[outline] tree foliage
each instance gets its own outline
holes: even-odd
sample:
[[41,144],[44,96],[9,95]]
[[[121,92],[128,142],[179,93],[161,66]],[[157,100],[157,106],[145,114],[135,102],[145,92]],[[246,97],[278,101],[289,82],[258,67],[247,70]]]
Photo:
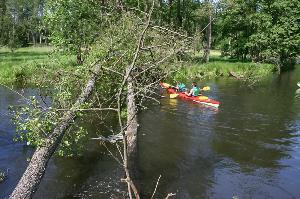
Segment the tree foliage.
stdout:
[[47,33],[43,22],[44,8],[45,2],[42,0],[2,0],[0,3],[0,46],[7,46],[13,49],[17,47],[24,47],[30,44],[35,44],[45,42],[45,37]]
[[[50,136],[51,131],[55,126],[65,111],[71,109],[78,94],[84,85],[88,78],[94,65],[98,64],[102,66],[101,75],[97,82],[95,91],[91,98],[90,102],[76,108],[83,110],[78,112],[79,116],[87,115],[85,111],[106,107],[116,109],[117,104],[116,97],[120,88],[124,87],[124,92],[121,93],[121,107],[122,111],[126,111],[126,88],[123,81],[124,76],[128,67],[132,64],[132,60],[135,59],[139,38],[143,31],[144,23],[143,18],[137,18],[134,12],[119,13],[115,10],[110,10],[112,14],[103,16],[103,20],[109,22],[98,34],[90,45],[90,51],[82,65],[60,72],[55,79],[48,79],[49,73],[45,73],[43,85],[47,95],[51,96],[51,104],[46,104],[41,100],[34,99],[30,100],[28,106],[14,111],[15,122],[18,126],[16,139],[22,141],[26,141],[28,145],[35,146],[39,146],[43,145],[45,139]],[[134,78],[135,92],[135,96],[138,100],[138,108],[143,108],[145,101],[155,94],[151,86],[164,76],[163,68],[175,64],[179,61],[177,54],[186,50],[191,46],[188,38],[184,37],[157,27],[151,26],[143,38],[142,45],[139,49],[138,56],[135,61],[131,73]],[[79,119],[74,128],[71,129],[72,133],[67,133],[62,142],[58,151],[58,155],[69,155],[80,154],[80,150],[86,141],[87,135]],[[97,115],[97,122],[103,121],[107,112],[99,112]],[[88,116],[83,118],[88,120]]]
[[249,58],[256,62],[259,61],[275,61],[279,67],[279,69],[283,69],[295,63],[295,58],[299,55],[300,51],[299,45],[300,43],[300,6],[298,1],[294,0],[287,0],[283,1],[277,0],[268,1],[262,0],[243,1],[239,0],[225,0],[221,2],[218,24],[220,31],[220,38],[223,51],[241,59],[245,59]]
[[66,52],[75,53],[77,56],[77,62],[82,65],[85,55],[88,53],[90,46],[95,40],[103,28],[104,20],[100,1],[78,0],[66,0],[53,1],[49,0],[47,4],[47,11],[46,19],[48,27],[51,31],[51,35],[50,37],[52,44],[56,46]]

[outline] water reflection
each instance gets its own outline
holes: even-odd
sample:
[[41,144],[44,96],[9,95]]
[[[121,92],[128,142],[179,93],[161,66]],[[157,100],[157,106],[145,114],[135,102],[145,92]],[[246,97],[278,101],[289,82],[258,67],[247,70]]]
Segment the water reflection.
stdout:
[[[183,101],[177,100],[176,104],[176,108],[173,108],[174,100],[164,99],[161,107],[154,107],[150,110],[140,115],[142,125],[141,130],[144,135],[140,140],[140,158],[139,163],[141,171],[141,181],[143,189],[143,197],[151,196],[156,180],[160,174],[162,177],[157,195],[160,198],[165,197],[169,192],[176,193],[178,198],[197,198],[205,196],[205,191],[211,182],[213,165],[215,158],[211,151],[210,142],[211,136],[206,129],[211,129],[213,124],[213,120],[215,113],[208,110],[202,111],[202,107],[197,104],[190,103]],[[206,122],[211,120],[211,124]]]
[[[289,128],[289,122],[294,120],[296,113],[300,111],[294,108],[294,91],[288,87],[289,83],[290,75],[282,76],[274,81],[275,87],[261,88],[254,91],[245,91],[245,88],[240,87],[234,88],[226,88],[226,98],[224,98],[224,110],[228,107],[239,107],[230,111],[221,111],[217,118],[218,124],[215,128],[214,150],[233,159],[237,162],[241,164],[251,165],[257,167],[280,167],[278,160],[289,157],[289,152],[290,148],[293,143],[292,138],[296,136],[294,128]],[[234,95],[234,93],[240,93],[240,95]]]
[[140,138],[140,160],[141,178],[144,196],[151,196],[157,177],[161,174],[163,179],[159,187],[159,196],[163,197],[169,192],[176,192],[178,198],[231,198],[235,196],[242,198],[297,198],[300,194],[299,189],[295,186],[299,184],[300,172],[300,154],[299,150],[300,102],[295,99],[295,77],[297,73],[286,73],[278,78],[274,78],[253,89],[249,88],[234,80],[217,80],[218,94],[210,93],[214,98],[222,102],[218,112],[202,109],[189,102],[177,100],[176,104],[167,99],[162,100],[162,107],[154,107],[140,115],[144,137]]
[[[0,183],[0,198],[4,198],[8,196],[11,192],[13,188],[24,171],[28,163],[26,158],[31,157],[32,153],[31,148],[24,147],[23,144],[13,142],[13,138],[15,131],[14,125],[11,123],[9,115],[8,107],[14,105],[21,104],[25,104],[24,99],[20,98],[18,94],[4,87],[0,87],[0,149],[0,169],[8,172],[7,178],[4,182]],[[22,90],[19,90],[20,94],[27,96],[35,93],[34,89],[26,89]]]
[[[211,189],[210,194],[214,197],[226,196],[231,198],[233,194],[245,197],[254,198],[296,198],[300,193],[293,185],[300,183],[290,176],[294,175],[300,177],[300,173],[296,165],[300,164],[299,151],[294,149],[299,148],[299,125],[300,121],[299,116],[300,111],[299,104],[295,98],[294,82],[295,78],[293,73],[287,73],[273,80],[272,86],[259,88],[246,91],[244,87],[226,87],[226,98],[224,98],[224,110],[218,114],[216,120],[219,124],[215,126],[215,134],[213,144],[213,150],[223,158],[219,168],[215,170],[216,176],[220,179],[221,183]],[[234,106],[239,107],[230,111],[230,113],[225,111]],[[227,178],[227,185],[223,184]],[[286,182],[292,182],[288,186]],[[235,94],[240,92],[240,96]]]

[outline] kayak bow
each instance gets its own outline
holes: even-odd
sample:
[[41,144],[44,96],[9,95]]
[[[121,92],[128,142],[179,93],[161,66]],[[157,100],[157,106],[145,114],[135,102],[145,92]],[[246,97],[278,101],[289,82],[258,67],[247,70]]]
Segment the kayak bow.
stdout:
[[178,92],[174,89],[171,87],[173,86],[167,83],[160,82],[160,84],[162,87],[167,89],[167,91],[173,94],[177,94],[177,96],[185,99],[190,100],[194,102],[210,106],[217,108],[219,107],[220,103],[221,102],[216,101],[205,96],[195,96],[197,97],[192,96],[188,96],[184,93],[182,92]]

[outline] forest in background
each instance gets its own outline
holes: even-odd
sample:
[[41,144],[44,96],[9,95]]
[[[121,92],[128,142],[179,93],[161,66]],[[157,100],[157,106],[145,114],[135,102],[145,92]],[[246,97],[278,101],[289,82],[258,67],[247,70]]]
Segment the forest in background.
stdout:
[[[220,49],[223,55],[227,55],[242,60],[250,60],[254,62],[270,62],[278,65],[278,70],[287,69],[295,64],[299,51],[300,38],[299,33],[300,22],[299,3],[295,0],[273,0],[269,1],[263,0],[252,0],[248,1],[236,0],[222,0],[218,1],[206,0],[201,1],[185,0],[171,0],[167,1],[157,0],[153,13],[152,23],[169,28],[176,31],[181,31],[185,34],[195,39],[193,49],[204,50],[203,61],[208,62],[210,49]],[[146,0],[86,1],[82,0],[70,1],[32,0],[1,0],[0,7],[0,45],[9,47],[12,51],[19,47],[25,47],[31,45],[53,45],[65,52],[76,54],[78,63],[83,62],[91,47],[105,26],[103,16],[109,8],[114,7],[120,11],[110,14],[115,15],[121,12],[131,11],[135,10],[137,17],[143,12],[148,10],[152,2]]]

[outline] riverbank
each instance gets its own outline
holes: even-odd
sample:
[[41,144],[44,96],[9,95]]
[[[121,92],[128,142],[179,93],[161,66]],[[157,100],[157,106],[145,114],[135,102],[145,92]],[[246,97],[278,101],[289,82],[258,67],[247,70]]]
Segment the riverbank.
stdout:
[[70,67],[77,63],[74,56],[74,60],[72,56],[57,55],[57,53],[53,53],[53,47],[28,47],[26,48],[20,48],[12,52],[7,48],[0,48],[0,83],[5,84],[11,84],[20,82],[24,83],[34,84],[39,82],[40,77],[44,76],[45,72],[50,71],[55,71],[60,68],[65,68]]
[[[18,82],[33,84],[38,84],[47,73],[48,78],[52,78],[53,74],[61,69],[72,69],[76,65],[77,65],[75,56],[63,55],[57,53],[53,53],[53,48],[49,47],[30,47],[28,48],[22,48],[18,49],[13,53],[7,48],[0,48],[0,83],[5,84],[12,84]],[[244,62],[226,57],[221,56],[220,51],[214,50],[211,53],[209,63],[201,63],[202,58],[202,54],[195,54],[186,62],[183,65],[176,73],[172,75],[174,81],[185,81],[188,79],[211,79],[219,77],[225,77],[234,76],[239,79],[247,81],[254,82],[272,73],[276,70],[275,66],[271,64],[260,63]]]
[[220,51],[215,50],[211,52],[210,61],[209,63],[201,63],[202,59],[202,54],[197,54],[192,56],[191,60],[183,65],[181,69],[176,72],[173,76],[175,81],[184,81],[187,79],[211,79],[219,77],[228,77],[233,76],[238,79],[246,81],[255,81],[267,76],[275,72],[276,68],[274,65],[265,63],[255,63],[248,61],[243,62],[238,60],[227,57],[221,56]]

